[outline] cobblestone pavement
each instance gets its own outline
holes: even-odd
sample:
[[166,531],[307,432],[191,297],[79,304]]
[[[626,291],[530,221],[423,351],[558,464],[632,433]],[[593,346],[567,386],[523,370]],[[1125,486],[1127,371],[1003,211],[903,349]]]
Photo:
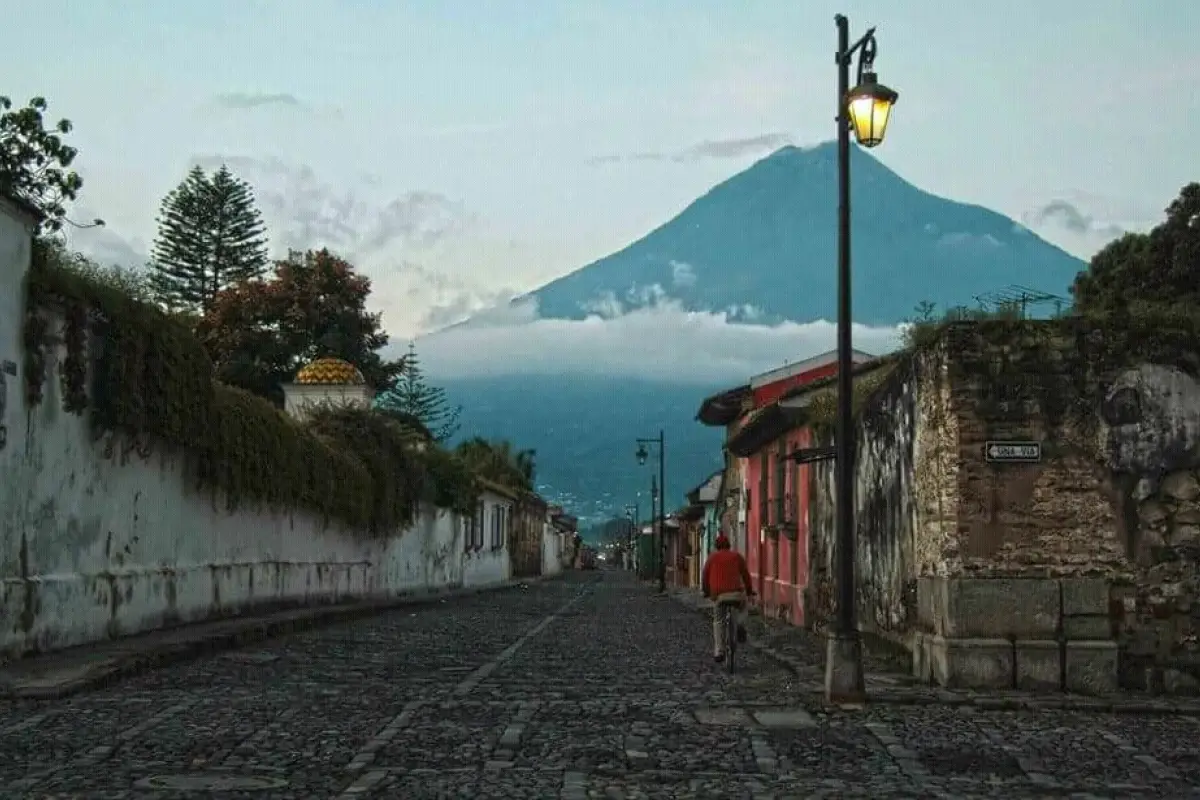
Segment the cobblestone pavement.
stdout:
[[[864,642],[864,665],[868,694],[872,702],[914,705],[972,706],[983,710],[1041,711],[1046,710],[1147,715],[1192,716],[1200,718],[1200,698],[1192,695],[1156,695],[1131,691],[1120,691],[1104,696],[1010,690],[948,689],[919,682],[911,676],[911,656],[881,649],[875,650]],[[785,666],[795,675],[799,701],[806,705],[824,706],[825,640],[822,636],[779,620],[753,614],[749,617],[750,645]],[[686,606],[706,613],[711,604],[693,589],[671,589],[672,598]]]
[[27,798],[539,798],[1040,797],[1200,797],[1199,722],[1190,717],[1142,717],[1060,712],[989,712],[970,707],[873,705],[862,711],[822,713],[795,705],[798,678],[752,648],[739,653],[740,671],[730,676],[710,660],[708,625],[695,611],[646,589],[623,573],[573,574],[521,590],[470,597],[289,636],[256,646],[150,672],[114,686],[56,701],[0,702],[0,796]]

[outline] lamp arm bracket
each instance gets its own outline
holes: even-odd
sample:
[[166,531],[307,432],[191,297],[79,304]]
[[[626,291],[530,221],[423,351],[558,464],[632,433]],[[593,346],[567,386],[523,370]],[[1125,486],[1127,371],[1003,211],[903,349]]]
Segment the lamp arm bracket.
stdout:
[[[841,54],[838,59],[840,63],[850,67],[853,58],[861,49],[863,52],[863,59],[869,64],[874,61],[876,47],[875,38],[876,28],[872,27],[865,32],[862,36]],[[862,65],[860,60],[860,75]]]

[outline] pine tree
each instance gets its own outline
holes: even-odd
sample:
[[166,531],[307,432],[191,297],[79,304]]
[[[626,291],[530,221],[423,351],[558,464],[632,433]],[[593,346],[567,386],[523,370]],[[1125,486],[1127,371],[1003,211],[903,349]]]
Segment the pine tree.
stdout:
[[264,226],[249,185],[232,174],[223,164],[213,175],[209,176],[198,166],[194,167],[181,184],[169,193],[163,202],[158,222],[159,228],[153,251],[153,286],[157,299],[171,309],[208,313],[218,292],[243,281],[262,277],[268,264],[267,243]]
[[374,407],[382,411],[404,415],[416,419],[440,442],[445,442],[459,430],[459,419],[462,410],[461,406],[451,407],[443,388],[430,385],[426,381],[417,356],[414,344],[410,343],[408,353],[404,361],[404,370],[392,385],[375,399]]

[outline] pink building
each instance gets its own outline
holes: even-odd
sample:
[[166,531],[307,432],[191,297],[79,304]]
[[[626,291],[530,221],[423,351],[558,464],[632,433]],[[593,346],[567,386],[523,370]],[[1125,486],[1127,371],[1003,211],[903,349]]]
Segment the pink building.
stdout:
[[[808,518],[809,466],[792,461],[792,452],[813,446],[812,431],[803,424],[803,410],[782,402],[812,384],[837,374],[836,352],[830,352],[753,377],[747,385],[707,398],[698,417],[702,423],[726,425],[728,433],[725,446],[729,471],[736,469],[740,480],[726,482],[740,488],[737,495],[721,498],[727,508],[738,503],[739,530],[726,530],[743,548],[763,611],[801,626],[805,622],[804,595],[809,575],[807,522]],[[855,351],[855,364],[872,360],[874,356]]]

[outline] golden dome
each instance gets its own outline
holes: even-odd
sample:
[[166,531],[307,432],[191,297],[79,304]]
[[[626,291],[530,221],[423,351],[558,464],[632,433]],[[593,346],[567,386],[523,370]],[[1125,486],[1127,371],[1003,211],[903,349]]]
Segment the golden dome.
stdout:
[[295,379],[295,384],[314,385],[362,385],[366,383],[362,374],[355,366],[344,360],[335,358],[319,358],[300,369],[297,373]]

